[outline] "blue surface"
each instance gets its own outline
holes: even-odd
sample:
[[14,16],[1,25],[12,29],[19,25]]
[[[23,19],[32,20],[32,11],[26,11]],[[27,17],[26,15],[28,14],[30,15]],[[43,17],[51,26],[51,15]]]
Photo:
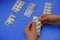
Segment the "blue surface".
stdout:
[[[45,3],[48,2],[52,3],[53,4],[52,9],[52,14],[60,15],[60,0],[21,0],[25,2],[25,4],[21,11],[18,13],[13,12],[11,9],[14,4],[15,4],[16,0],[0,0],[0,40],[26,40],[26,36],[25,35],[24,30],[27,24],[31,21],[32,21],[33,16],[38,16],[42,15]],[[42,28],[41,33],[41,37],[40,35],[41,40],[60,40],[60,26],[59,28],[60,25],[44,25]],[[32,15],[30,15],[32,16],[28,18],[24,16],[24,13],[30,2],[32,2],[36,4],[36,7]],[[8,26],[4,24],[6,20],[10,15],[11,14],[12,14],[16,16],[16,19],[14,23],[10,26]]]

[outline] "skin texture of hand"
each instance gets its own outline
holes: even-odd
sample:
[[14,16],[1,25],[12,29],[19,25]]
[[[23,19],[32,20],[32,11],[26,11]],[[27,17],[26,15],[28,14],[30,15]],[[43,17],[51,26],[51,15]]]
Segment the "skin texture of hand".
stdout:
[[25,30],[25,35],[26,33],[27,40],[37,40],[38,39],[37,36],[36,30],[36,26],[34,22],[32,22],[28,24]]
[[41,24],[60,24],[60,16],[49,14],[44,14],[37,19],[43,23]]

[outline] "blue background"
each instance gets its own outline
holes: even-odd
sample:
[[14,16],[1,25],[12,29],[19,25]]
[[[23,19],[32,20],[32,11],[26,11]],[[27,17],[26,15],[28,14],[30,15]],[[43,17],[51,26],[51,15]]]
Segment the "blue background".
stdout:
[[[52,14],[60,15],[60,0],[21,0],[25,2],[25,4],[21,11],[19,13],[15,13],[15,12],[11,10],[12,6],[15,4],[16,0],[0,0],[0,40],[26,40],[26,36],[25,35],[24,30],[27,24],[31,21],[32,21],[33,17],[34,16],[38,16],[42,15],[44,8],[46,2],[49,2],[53,4],[52,9]],[[44,25],[41,30],[41,32],[40,39],[43,40],[60,40],[60,26],[59,28],[60,25]],[[29,17],[24,16],[24,13],[30,2],[32,2],[36,4],[36,7],[34,11],[31,16],[32,17],[27,18]],[[8,26],[4,24],[6,20],[11,14],[15,15],[16,17],[15,21],[12,25]]]

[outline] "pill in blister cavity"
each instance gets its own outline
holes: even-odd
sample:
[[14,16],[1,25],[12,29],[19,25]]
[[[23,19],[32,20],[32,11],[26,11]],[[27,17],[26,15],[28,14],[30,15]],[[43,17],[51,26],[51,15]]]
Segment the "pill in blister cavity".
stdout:
[[26,3],[20,0],[17,0],[15,4],[12,8],[13,11],[18,13],[22,8],[24,5]]
[[[33,12],[36,5],[34,3],[30,3],[27,9],[24,14],[25,16],[30,17],[32,13]],[[26,14],[27,14],[27,15],[26,16]]]
[[14,15],[10,15],[6,21],[5,22],[6,25],[8,26],[12,24],[14,23],[12,22],[14,22],[16,17]]
[[46,3],[45,6],[43,14],[51,14],[52,3]]

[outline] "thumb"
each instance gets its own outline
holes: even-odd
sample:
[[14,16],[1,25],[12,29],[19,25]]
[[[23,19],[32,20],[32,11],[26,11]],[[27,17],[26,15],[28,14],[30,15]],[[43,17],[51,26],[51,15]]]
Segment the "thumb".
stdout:
[[32,22],[32,26],[31,31],[36,32],[36,26],[35,22]]

